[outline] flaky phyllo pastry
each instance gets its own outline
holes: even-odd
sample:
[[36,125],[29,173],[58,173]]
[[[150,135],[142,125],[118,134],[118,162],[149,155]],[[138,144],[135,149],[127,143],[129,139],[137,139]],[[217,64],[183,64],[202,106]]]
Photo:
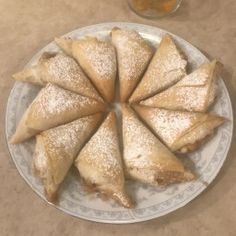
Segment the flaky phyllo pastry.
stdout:
[[107,117],[103,123],[98,130],[89,141],[82,150],[76,159],[75,164],[79,171],[81,177],[86,185],[114,199],[119,202],[123,206],[128,208],[132,206],[131,202],[125,190],[124,181],[124,176],[118,138],[116,123],[116,119],[115,115],[112,111]]
[[97,113],[97,114],[81,118],[74,121],[58,127],[47,130],[43,132],[36,136],[36,145],[34,154],[33,159],[33,166],[36,174],[42,179],[45,191],[46,196],[49,201],[52,201],[56,199],[56,193],[60,185],[64,179],[69,170],[73,163],[76,156],[85,143],[90,137],[94,132],[96,128],[100,122],[102,117],[102,113]]
[[87,37],[82,39],[76,40],[61,38],[56,38],[55,41],[59,47],[61,47],[64,52],[74,57],[78,62],[87,75],[88,75],[101,94],[108,102],[112,102],[114,98],[115,92],[115,82],[117,69],[116,60],[116,56],[115,49],[110,42],[105,41],[101,41],[96,38],[92,37]]
[[137,102],[151,96],[172,85],[178,81],[187,74],[185,70],[187,63],[182,53],[177,47],[174,42],[170,35],[166,34],[162,39],[157,49],[155,54],[152,59],[142,79],[128,101],[132,102]]
[[184,153],[195,150],[203,143],[205,143],[207,137],[213,134],[214,129],[221,125],[225,120],[225,118],[216,115],[204,113],[191,112],[183,111],[176,111],[157,108],[151,108],[137,105],[133,107],[142,118],[152,129],[155,133],[173,152],[178,151]]
[[153,54],[153,50],[151,46],[135,31],[130,31],[124,30],[117,28],[112,28],[112,42],[115,46],[117,52],[118,64],[119,77],[120,91],[120,101],[125,102],[129,97],[140,80]]
[[198,69],[186,75],[187,60],[176,43],[169,34],[164,35],[155,53],[150,43],[145,40],[138,32],[131,30],[126,30],[115,27],[111,31],[110,40],[103,41],[93,37],[86,37],[78,39],[62,38],[56,38],[55,42],[67,55],[61,53],[43,53],[36,64],[17,73],[13,77],[19,81],[28,82],[42,86],[41,90],[23,114],[14,135],[10,138],[10,143],[20,143],[36,135],[36,144],[33,159],[33,167],[36,174],[42,181],[46,197],[50,201],[55,201],[59,188],[73,164],[77,168],[80,180],[85,189],[95,191],[104,196],[113,199],[122,206],[129,208],[133,207],[133,203],[126,191],[124,180],[128,179],[156,186],[190,181],[196,178],[192,171],[188,169],[176,155],[193,151],[203,145],[220,125],[224,123],[226,119],[218,115],[206,113],[214,102],[217,95],[217,80],[221,64],[215,60],[209,63],[202,64]]
[[47,84],[47,86],[41,90],[34,100],[29,106],[25,112],[19,123],[15,133],[12,137],[10,141],[12,143],[18,143],[24,141],[40,132],[48,129],[74,120],[80,117],[86,116],[100,111],[104,111],[105,105],[102,103],[90,98],[86,97],[80,95],[61,88],[55,85],[51,84]]
[[206,63],[201,65],[197,70],[186,76],[181,80],[173,86],[166,90],[156,95],[141,102],[140,104],[149,106],[169,109],[176,110],[181,110],[192,111],[205,112],[213,102],[215,98],[216,94],[216,80],[222,66],[220,63],[214,60],[210,63]]
[[49,83],[55,84],[63,88],[71,91],[97,100],[102,101],[101,97],[98,94],[96,90],[75,60],[70,57],[60,53],[55,54],[45,52],[47,53],[43,53],[38,62],[35,66],[29,68],[25,68],[25,69],[13,75],[16,80],[28,82],[43,86]]
[[179,159],[172,153],[144,126],[131,109],[124,105],[122,109],[122,119],[123,141],[123,156],[125,167],[126,173],[130,178],[138,180],[142,182],[154,185],[164,185],[172,183],[187,181],[194,179],[194,175],[188,170],[187,171]]

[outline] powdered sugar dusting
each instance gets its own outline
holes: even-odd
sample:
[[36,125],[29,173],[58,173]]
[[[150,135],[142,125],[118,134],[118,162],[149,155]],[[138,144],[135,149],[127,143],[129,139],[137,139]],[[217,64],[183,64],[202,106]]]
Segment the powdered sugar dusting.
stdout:
[[159,107],[177,110],[179,109],[183,110],[192,111],[198,111],[202,112],[211,104],[215,97],[215,90],[214,86],[215,86],[214,80],[210,77],[209,70],[205,64],[198,69],[185,77],[177,83],[168,89],[140,103],[146,105],[153,105]]
[[122,170],[120,157],[119,146],[117,135],[115,128],[112,123],[111,116],[108,116],[107,118],[97,131],[82,150],[78,158],[85,158],[87,162],[99,170],[104,175],[108,176],[111,178],[116,178],[122,174]]
[[52,150],[58,151],[56,150],[61,149],[62,149],[67,153],[71,155],[73,159],[74,158],[76,154],[80,149],[88,137],[87,137],[93,127],[92,121],[94,120],[94,116],[87,116],[74,121],[69,123],[65,125],[59,126],[55,128],[47,130],[42,133],[42,136],[45,137],[46,145]]
[[[161,75],[160,76],[160,77],[156,77],[157,81],[158,79],[159,78],[163,78],[161,79],[160,80],[160,84],[157,86],[159,86],[157,90],[156,91],[155,86],[153,88],[150,83],[150,82],[146,81],[142,86],[149,95],[160,91],[161,90],[170,86],[179,81],[185,75],[185,71],[182,70],[182,69],[179,69],[175,70],[169,71]],[[158,72],[155,74],[158,75]]]
[[176,101],[177,105],[180,104],[180,106],[186,110],[191,111],[202,111],[205,109],[205,105],[209,97],[208,90],[208,86],[206,87],[195,87],[194,89],[190,87],[182,87],[177,90],[176,97]]
[[[151,154],[152,154],[153,148],[156,144],[156,139],[155,137],[131,112],[124,110],[123,115],[123,129],[124,151],[124,160],[127,166],[131,165],[137,167],[147,167],[151,165],[153,163],[146,158]],[[128,112],[130,113],[125,113]]]
[[85,75],[80,67],[76,62],[75,60],[65,55],[61,54],[57,54],[57,55],[48,59],[45,63],[49,73],[51,81],[46,81],[54,83],[53,82],[63,87],[72,91],[77,92],[83,95],[91,97],[99,100],[99,96],[94,88]]
[[97,102],[94,100],[71,92],[63,89],[55,85],[49,84],[46,87],[41,90],[36,99],[32,104],[34,106],[38,108],[35,112],[35,116],[39,115],[45,118],[49,117],[51,114],[56,115],[68,110],[74,109],[83,108],[89,105],[95,105]]
[[152,55],[152,49],[138,33],[134,31],[115,30],[112,33],[112,41],[115,46],[117,50],[119,66],[119,74],[120,80],[136,80],[140,77],[147,65]]
[[62,54],[59,54],[54,57],[50,58],[47,62],[47,63],[49,69],[49,73],[55,77],[55,78],[67,81],[82,80],[83,80],[83,78],[81,74],[82,72],[76,62],[71,58]]
[[114,47],[108,42],[103,41],[99,41],[96,39],[92,38],[88,38],[88,39],[81,40],[80,46],[79,46],[82,51],[83,49],[83,52],[82,52],[87,59],[88,63],[90,63],[92,68],[96,73],[99,77],[99,79],[114,79],[114,78],[116,74],[116,55]]
[[209,71],[203,68],[200,69],[202,70],[197,70],[186,76],[181,80],[180,80],[176,86],[202,86],[206,85],[206,84],[209,80]]
[[[134,99],[139,98],[139,92],[144,91],[140,98],[144,98],[153,94],[165,88],[181,79],[186,74],[185,69],[187,62],[183,57],[183,56],[176,47],[173,41],[168,37],[164,37],[152,60],[143,78],[134,93]],[[177,76],[175,76],[175,72],[177,72]],[[171,76],[167,75],[171,72]]]
[[211,79],[211,74],[209,74],[209,69],[205,66],[207,65],[204,65],[184,78],[176,84],[173,88],[173,90],[176,90],[176,103],[179,104],[185,109],[189,111],[201,111],[205,110],[205,106],[207,107],[213,101],[209,101],[213,99],[214,99],[215,95],[214,88],[215,85]]
[[167,145],[171,146],[179,136],[192,126],[197,117],[195,113],[183,112],[166,110],[164,109],[154,108],[150,108],[150,110],[148,110],[147,116],[144,117],[144,119],[149,120],[150,124],[157,134]]

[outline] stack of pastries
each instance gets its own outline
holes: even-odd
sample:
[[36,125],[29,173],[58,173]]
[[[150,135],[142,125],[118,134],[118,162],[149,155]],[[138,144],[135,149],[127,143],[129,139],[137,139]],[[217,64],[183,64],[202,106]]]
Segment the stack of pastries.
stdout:
[[[73,164],[76,168],[84,186],[117,201],[122,206],[130,208],[135,205],[128,195],[125,186],[125,181],[129,179],[156,186],[191,181],[196,178],[194,173],[183,164],[176,154],[181,153],[187,153],[197,149],[207,141],[217,127],[224,123],[225,118],[207,112],[210,106],[214,103],[217,93],[216,81],[222,65],[215,60],[204,64],[191,73],[186,72],[187,61],[186,57],[170,35],[165,34],[156,49],[137,32],[130,30],[124,30],[116,27],[111,30],[111,41],[104,41],[88,36],[81,39],[61,38],[56,38],[55,42],[63,52],[53,53],[43,53],[35,66],[23,70],[13,75],[14,80],[27,82],[42,86],[41,90],[29,106],[20,121],[14,135],[9,139],[12,144],[23,142],[32,137],[36,137],[35,151],[33,157],[33,166],[34,172],[42,181],[47,199],[53,203],[57,197],[57,191]],[[112,109],[114,101],[120,102],[122,116],[118,116]],[[120,128],[122,137],[118,135]]]

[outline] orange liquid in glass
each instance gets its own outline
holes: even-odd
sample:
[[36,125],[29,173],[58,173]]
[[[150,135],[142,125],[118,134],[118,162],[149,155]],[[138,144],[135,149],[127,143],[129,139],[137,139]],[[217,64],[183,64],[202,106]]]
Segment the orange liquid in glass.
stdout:
[[171,12],[175,9],[178,2],[177,0],[132,0],[133,6],[136,10],[141,12],[146,11],[155,11],[162,14],[167,14]]

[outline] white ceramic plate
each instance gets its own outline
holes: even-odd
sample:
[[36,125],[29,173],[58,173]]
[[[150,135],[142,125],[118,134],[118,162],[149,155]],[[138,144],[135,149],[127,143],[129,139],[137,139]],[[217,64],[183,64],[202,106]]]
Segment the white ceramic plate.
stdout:
[[[232,135],[232,129],[233,119],[231,103],[227,90],[222,79],[219,79],[219,95],[216,103],[213,109],[217,114],[227,117],[230,121],[219,128],[217,133],[204,147],[188,156],[188,164],[194,164],[197,171],[200,177],[195,181],[183,184],[178,184],[166,187],[150,187],[145,185],[129,182],[127,187],[130,194],[135,200],[137,204],[135,208],[131,210],[124,209],[112,201],[103,201],[94,194],[90,195],[84,192],[79,183],[76,171],[72,169],[63,184],[59,192],[60,202],[57,208],[71,215],[92,221],[108,223],[130,223],[144,221],[164,215],[173,211],[185,205],[199,195],[216,176],[225,161],[230,146]],[[6,134],[7,140],[13,134],[19,121],[27,107],[36,95],[39,89],[32,85],[27,83],[16,82],[10,94],[7,107],[6,116]],[[159,43],[162,36],[166,31],[153,27],[143,25],[128,23],[120,23],[116,22],[96,25],[78,29],[71,32],[65,35],[74,38],[79,38],[89,34],[101,38],[109,38],[110,31],[115,25],[124,29],[133,29],[137,31],[145,38],[155,44]],[[20,174],[37,194],[42,198],[46,200],[43,194],[43,188],[39,180],[32,175],[31,168],[31,164],[34,147],[34,139],[18,145],[8,145],[11,156]],[[197,67],[204,62],[208,61],[206,57],[196,48],[181,38],[174,35],[173,36],[188,58],[191,70]],[[57,46],[52,42],[38,52],[26,66],[30,66],[35,63],[41,54],[45,51],[58,51]]]

